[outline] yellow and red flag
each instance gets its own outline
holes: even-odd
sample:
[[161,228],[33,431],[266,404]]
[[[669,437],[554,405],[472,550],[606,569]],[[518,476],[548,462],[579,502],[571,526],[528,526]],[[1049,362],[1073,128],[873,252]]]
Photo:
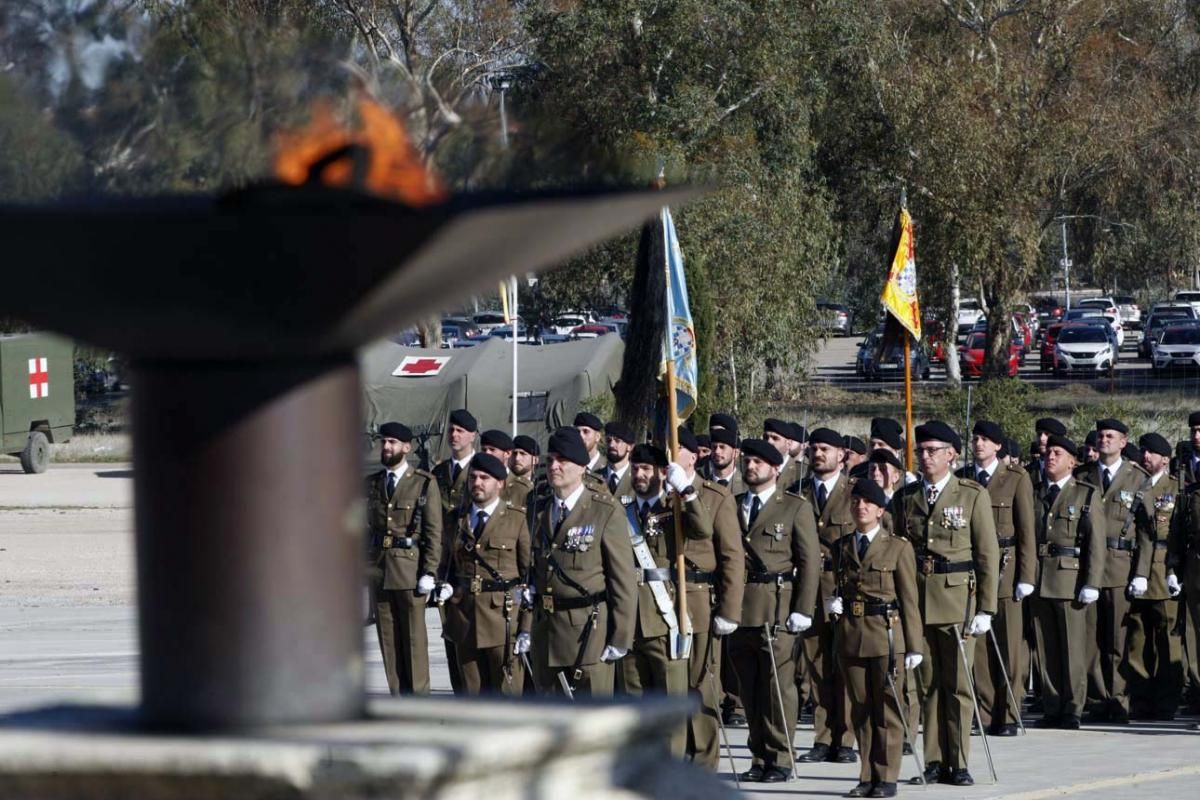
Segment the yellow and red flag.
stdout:
[[894,244],[890,269],[880,300],[885,310],[917,340],[921,339],[921,317],[917,293],[917,280],[915,258],[915,244],[912,219],[902,201],[893,236]]

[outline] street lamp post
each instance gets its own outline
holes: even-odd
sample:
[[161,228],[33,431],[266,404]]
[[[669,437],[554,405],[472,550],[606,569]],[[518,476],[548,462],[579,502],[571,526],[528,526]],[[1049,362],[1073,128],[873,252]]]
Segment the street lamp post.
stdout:
[[1061,220],[1062,242],[1062,247],[1063,255],[1060,264],[1062,266],[1064,275],[1065,305],[1066,310],[1070,310],[1070,296],[1069,271],[1073,263],[1069,257],[1067,248],[1066,219]]

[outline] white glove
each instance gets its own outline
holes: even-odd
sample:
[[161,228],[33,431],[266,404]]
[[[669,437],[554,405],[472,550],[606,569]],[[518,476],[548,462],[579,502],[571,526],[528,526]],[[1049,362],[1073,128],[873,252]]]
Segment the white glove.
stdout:
[[436,592],[435,599],[438,603],[443,603],[451,598],[454,592],[453,587],[448,583],[443,582],[443,583],[439,585]]
[[678,494],[682,494],[685,489],[692,484],[692,480],[688,478],[684,469],[681,465],[673,462],[668,465],[666,479],[668,486]]
[[1182,591],[1182,587],[1176,575],[1172,574],[1167,576],[1167,584],[1169,596],[1173,598],[1178,596]]
[[1090,586],[1083,586],[1080,591],[1077,598],[1078,602],[1085,605],[1090,604],[1097,601],[1099,597],[1099,590]]
[[622,658],[628,653],[627,649],[610,645],[606,645],[601,653],[600,658],[601,662],[608,663],[616,661]]
[[792,634],[802,633],[811,627],[812,623],[812,618],[796,612],[792,612],[788,617],[785,623],[785,627],[788,632]]
[[909,653],[905,655],[904,664],[906,670],[912,670],[917,668],[923,662],[923,655],[920,653]]
[[433,591],[435,587],[435,581],[433,575],[422,575],[418,581],[416,591],[417,595],[426,595]]
[[536,587],[532,584],[527,584],[520,592],[519,600],[525,606],[530,607],[534,604],[534,600],[537,593]]
[[1130,595],[1136,598],[1144,595],[1148,589],[1148,583],[1147,578],[1138,576],[1132,579],[1128,588]]
[[986,613],[978,613],[973,618],[969,624],[966,631],[966,635],[971,636],[985,635],[991,628],[991,615]]
[[522,632],[517,635],[514,644],[513,651],[515,655],[520,655],[528,653],[531,648],[531,638],[529,633]]
[[1020,601],[1029,596],[1034,592],[1034,585],[1027,583],[1017,583],[1014,594],[1014,600]]
[[824,599],[824,609],[827,615],[842,615],[844,612],[842,597],[834,597],[829,597]]
[[738,627],[738,623],[729,620],[718,615],[714,615],[712,619],[712,626],[717,636],[726,636],[736,631]]

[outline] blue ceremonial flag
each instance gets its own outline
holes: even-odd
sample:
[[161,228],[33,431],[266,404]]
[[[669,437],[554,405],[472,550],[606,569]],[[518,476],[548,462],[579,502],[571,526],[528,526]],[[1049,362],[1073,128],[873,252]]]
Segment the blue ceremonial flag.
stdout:
[[[673,361],[676,383],[676,396],[675,400],[679,421],[685,420],[694,410],[696,405],[698,374],[695,331],[690,310],[682,255],[672,217],[669,208],[664,207],[661,212],[665,248],[666,272],[667,325],[664,358]],[[666,372],[665,360],[661,371]]]

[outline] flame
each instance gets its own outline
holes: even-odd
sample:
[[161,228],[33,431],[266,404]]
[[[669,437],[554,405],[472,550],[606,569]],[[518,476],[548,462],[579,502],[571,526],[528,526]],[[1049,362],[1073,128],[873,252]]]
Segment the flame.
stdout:
[[[274,174],[282,182],[297,186],[309,182],[311,167],[323,158],[343,147],[354,144],[365,148],[369,157],[362,189],[416,207],[437,203],[446,199],[447,193],[439,178],[423,164],[401,120],[371,99],[361,99],[357,106],[363,126],[358,130],[350,130],[338,122],[328,102],[315,105],[311,122],[306,128],[277,135]],[[320,175],[320,182],[330,186],[353,187],[354,163],[349,157],[330,163]]]

